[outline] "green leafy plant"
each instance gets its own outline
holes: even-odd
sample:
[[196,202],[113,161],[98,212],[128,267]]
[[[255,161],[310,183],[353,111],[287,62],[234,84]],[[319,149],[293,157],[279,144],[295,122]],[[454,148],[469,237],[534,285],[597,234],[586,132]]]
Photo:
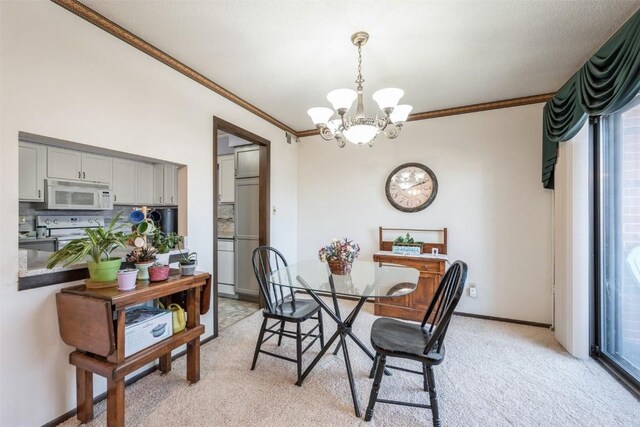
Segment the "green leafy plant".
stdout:
[[412,238],[408,232],[405,236],[399,236],[394,240],[394,244],[423,244],[423,242],[416,242],[413,237]]
[[66,266],[83,261],[87,257],[97,265],[102,261],[108,261],[113,250],[117,248],[125,248],[128,237],[124,232],[118,231],[123,225],[116,225],[121,214],[119,212],[112,220],[107,228],[100,226],[97,228],[86,228],[84,231],[86,237],[73,240],[50,256],[47,263],[47,268],[52,268],[58,264],[62,264]]
[[197,263],[197,254],[196,252],[186,253],[182,253],[181,251],[181,258],[179,262],[182,265],[192,265]]
[[127,255],[126,260],[128,262],[136,264],[143,263],[151,262],[156,260],[156,256],[157,252],[156,248],[150,246],[146,246],[141,248],[136,249]]
[[159,254],[164,254],[168,253],[172,249],[174,249],[177,245],[183,241],[183,237],[173,232],[166,234],[161,230],[156,228],[153,235],[153,245],[157,250]]

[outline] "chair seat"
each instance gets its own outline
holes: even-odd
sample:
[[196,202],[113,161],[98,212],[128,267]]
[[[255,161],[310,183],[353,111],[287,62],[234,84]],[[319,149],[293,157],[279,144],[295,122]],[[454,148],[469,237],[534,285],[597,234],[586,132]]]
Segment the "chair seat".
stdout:
[[373,323],[371,333],[371,343],[376,352],[389,356],[416,360],[429,365],[438,365],[445,357],[444,344],[439,352],[433,351],[425,355],[424,351],[431,335],[428,331],[424,329],[418,324],[405,322],[390,318],[379,318]]
[[308,319],[319,311],[320,307],[314,300],[297,299],[295,300],[287,300],[282,302],[272,311],[268,310],[268,308],[263,310],[263,316],[270,318],[275,318],[291,322],[302,322]]

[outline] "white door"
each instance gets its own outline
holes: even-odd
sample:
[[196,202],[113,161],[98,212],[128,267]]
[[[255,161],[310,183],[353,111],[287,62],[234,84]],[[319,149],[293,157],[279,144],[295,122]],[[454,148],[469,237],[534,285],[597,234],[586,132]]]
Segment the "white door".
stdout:
[[172,165],[164,165],[164,202],[162,202],[166,205],[176,205],[178,201],[177,198],[177,167]]
[[112,181],[112,163],[113,159],[105,156],[88,153],[82,153],[82,179],[86,181],[106,183],[111,185]]
[[235,189],[234,182],[235,176],[234,155],[226,155],[224,156],[219,156],[219,193],[220,197],[219,201],[222,203],[234,203],[234,198]]
[[164,205],[164,166],[161,164],[154,164],[153,167],[153,204],[158,205]]
[[76,151],[55,147],[47,147],[47,177],[61,179],[78,180],[82,180],[82,154]]
[[137,183],[136,188],[136,204],[143,205],[150,205],[154,203],[154,165],[147,163],[137,162],[136,167],[137,176],[136,177]]
[[137,185],[136,180],[136,161],[114,158],[113,161],[113,180],[114,204],[135,204],[136,192]]
[[19,201],[44,201],[44,181],[46,173],[46,147],[42,145],[19,141]]

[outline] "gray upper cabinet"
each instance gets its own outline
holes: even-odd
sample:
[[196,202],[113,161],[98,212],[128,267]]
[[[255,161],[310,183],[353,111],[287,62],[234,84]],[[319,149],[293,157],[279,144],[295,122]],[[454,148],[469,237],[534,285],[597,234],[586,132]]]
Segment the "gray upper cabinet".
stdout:
[[163,197],[164,199],[163,204],[168,205],[177,205],[178,201],[177,192],[177,167],[173,165],[164,165],[164,176],[163,183],[164,187],[163,192]]
[[47,177],[50,178],[76,180],[82,179],[82,154],[81,152],[55,147],[47,147]]
[[234,166],[234,156],[232,155],[218,156],[218,170],[219,202],[222,203],[233,203],[235,197],[234,193],[235,189],[234,182],[234,177],[235,173]]
[[149,205],[154,203],[154,166],[148,163],[138,162],[136,164],[136,179],[137,183],[136,188],[136,204],[143,205]]
[[136,204],[136,193],[137,179],[136,162],[130,160],[115,158],[113,161],[113,180],[114,204]]
[[42,145],[19,141],[19,201],[44,201],[44,181],[46,174],[46,147]]
[[153,204],[158,205],[162,205],[164,201],[164,166],[161,164],[154,164],[153,167]]
[[259,170],[260,150],[259,146],[251,145],[250,146],[240,147],[235,149],[235,178],[241,179],[242,178],[250,178],[259,177]]
[[47,177],[50,178],[74,180],[80,180],[112,184],[112,160],[110,157],[55,147],[47,147]]

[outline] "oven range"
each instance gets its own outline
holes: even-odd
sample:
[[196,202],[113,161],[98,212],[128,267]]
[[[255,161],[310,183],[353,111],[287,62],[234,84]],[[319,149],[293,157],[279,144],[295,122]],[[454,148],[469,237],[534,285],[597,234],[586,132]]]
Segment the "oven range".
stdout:
[[46,227],[46,236],[57,238],[56,250],[62,248],[72,240],[86,236],[84,235],[84,228],[97,228],[104,225],[104,217],[93,215],[61,215],[51,216],[36,216],[36,227]]

